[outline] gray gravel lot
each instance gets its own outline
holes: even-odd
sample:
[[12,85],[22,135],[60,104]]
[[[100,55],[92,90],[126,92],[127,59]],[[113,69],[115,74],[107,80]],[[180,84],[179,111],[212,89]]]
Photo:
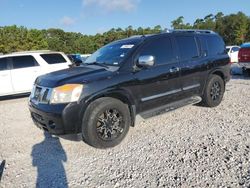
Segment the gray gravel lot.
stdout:
[[169,113],[138,122],[135,128],[131,128],[125,140],[117,147],[106,150],[100,150],[92,148],[73,136],[68,136],[64,138],[51,137],[35,127],[30,118],[27,106],[27,98],[4,100],[0,101],[0,160],[6,160],[5,167],[0,187],[47,187],[165,187],[220,187],[250,187],[250,80],[242,77],[234,77],[227,86],[224,100],[219,107],[211,109],[198,106],[188,106]]

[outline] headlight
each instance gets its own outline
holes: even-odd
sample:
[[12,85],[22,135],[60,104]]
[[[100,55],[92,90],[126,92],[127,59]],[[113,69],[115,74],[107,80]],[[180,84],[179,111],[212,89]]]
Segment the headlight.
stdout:
[[79,84],[68,84],[61,86],[57,87],[52,90],[51,98],[50,102],[51,104],[66,103],[74,102],[78,101],[78,100],[81,95],[83,87],[83,85]]

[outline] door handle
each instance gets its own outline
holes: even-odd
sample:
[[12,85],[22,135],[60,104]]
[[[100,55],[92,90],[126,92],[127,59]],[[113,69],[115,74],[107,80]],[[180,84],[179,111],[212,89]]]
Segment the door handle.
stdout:
[[170,73],[175,73],[180,71],[180,68],[178,67],[174,67],[170,69]]

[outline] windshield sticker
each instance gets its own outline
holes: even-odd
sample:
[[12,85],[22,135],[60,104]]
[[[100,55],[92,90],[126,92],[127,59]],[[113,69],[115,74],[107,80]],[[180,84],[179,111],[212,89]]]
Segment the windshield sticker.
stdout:
[[130,49],[134,47],[134,45],[123,45],[122,44],[121,49]]

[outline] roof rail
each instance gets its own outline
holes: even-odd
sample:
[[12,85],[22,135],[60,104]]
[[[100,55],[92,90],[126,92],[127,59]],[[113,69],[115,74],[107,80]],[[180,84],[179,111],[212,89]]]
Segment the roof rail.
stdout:
[[141,38],[155,35],[156,34],[147,34],[143,35],[133,35],[128,38],[140,38],[141,36]]
[[133,35],[128,38],[134,38],[143,37],[145,35]]
[[192,29],[176,29],[172,30],[165,30],[165,32],[170,33],[180,33],[184,32],[191,33],[202,33],[211,34],[215,34],[215,32],[211,30],[206,30]]
[[32,51],[26,51],[14,52],[10,54],[16,54],[29,53],[40,53],[47,52],[51,52],[51,50],[36,50]]

